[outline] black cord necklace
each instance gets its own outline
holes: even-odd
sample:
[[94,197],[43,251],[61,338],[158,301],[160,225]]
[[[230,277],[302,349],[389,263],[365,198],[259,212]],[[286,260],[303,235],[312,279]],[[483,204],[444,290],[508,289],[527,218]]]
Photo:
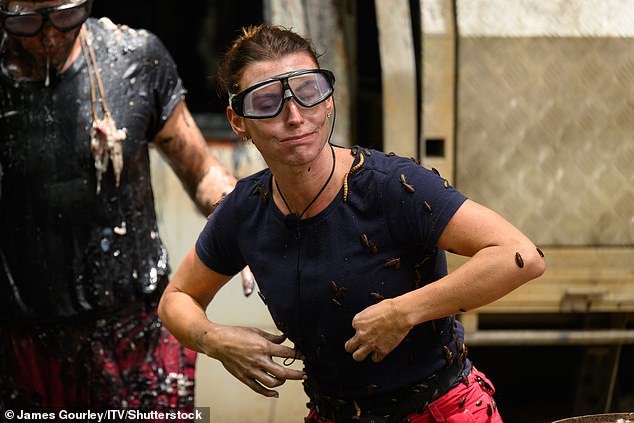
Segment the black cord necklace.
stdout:
[[285,216],[284,220],[288,225],[295,224],[299,224],[302,217],[315,202],[323,192],[331,180],[335,170],[336,160],[335,152],[333,146],[329,144],[332,152],[332,156],[333,160],[332,167],[329,175],[327,179],[319,191],[299,215],[292,211],[285,198],[278,184],[277,179],[275,179],[275,184],[277,189],[284,204],[289,212],[289,214]]
[[275,185],[285,206],[290,213],[283,218],[288,228],[295,227],[295,238],[297,241],[297,262],[296,267],[297,283],[295,289],[296,300],[295,309],[295,329],[297,333],[295,341],[295,356],[291,358],[287,358],[282,362],[286,366],[291,365],[297,357],[298,351],[297,344],[301,342],[301,337],[299,333],[299,314],[301,298],[300,287],[301,278],[300,273],[301,242],[300,223],[302,217],[320,196],[323,192],[331,180],[335,170],[336,160],[335,151],[333,145],[329,144],[332,154],[333,164],[329,176],[319,191],[299,215],[292,211],[285,198],[278,184],[277,179],[275,179]]

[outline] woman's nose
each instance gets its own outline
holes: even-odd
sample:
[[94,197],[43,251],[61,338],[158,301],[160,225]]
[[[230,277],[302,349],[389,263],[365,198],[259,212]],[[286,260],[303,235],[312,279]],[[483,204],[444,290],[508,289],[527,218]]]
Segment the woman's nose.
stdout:
[[303,116],[302,116],[300,107],[293,97],[291,97],[286,100],[285,108],[289,111],[288,112],[287,120],[291,122],[298,122],[303,120]]

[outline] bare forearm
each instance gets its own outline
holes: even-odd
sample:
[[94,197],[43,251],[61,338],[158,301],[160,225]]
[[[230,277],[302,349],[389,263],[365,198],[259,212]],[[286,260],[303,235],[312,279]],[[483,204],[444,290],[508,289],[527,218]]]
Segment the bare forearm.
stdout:
[[[403,295],[395,299],[399,309],[403,312],[405,320],[413,326],[423,322],[447,316],[472,310],[488,304],[502,297],[523,284],[541,275],[544,269],[543,261],[534,247],[529,244],[516,247],[506,246],[495,246],[484,248],[461,266],[445,277],[421,288]],[[520,254],[522,268],[516,259],[516,253]]]
[[159,315],[165,326],[184,346],[200,353],[206,353],[203,340],[206,334],[214,328],[215,324],[209,321],[202,307],[190,296],[181,292],[175,291],[171,291],[164,294],[159,305],[158,311]]
[[221,165],[209,150],[206,140],[186,107],[185,102],[181,101],[172,114],[161,131],[155,136],[154,142],[181,181],[185,189],[195,203],[198,209],[206,216],[213,210],[213,205],[234,188],[236,181],[229,171]]

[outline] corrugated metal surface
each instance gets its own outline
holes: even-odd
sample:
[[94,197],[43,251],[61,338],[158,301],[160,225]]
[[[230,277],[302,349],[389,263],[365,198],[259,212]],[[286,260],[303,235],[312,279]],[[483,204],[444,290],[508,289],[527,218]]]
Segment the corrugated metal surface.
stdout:
[[[456,0],[459,25],[464,36],[510,36],[523,37],[538,36],[629,37],[634,37],[634,2],[629,0],[462,0]],[[431,0],[432,4],[447,0]],[[422,0],[426,4],[429,0]]]
[[457,146],[457,187],[473,198],[500,212],[540,245],[603,246],[634,245],[634,39],[613,37],[487,37],[459,37],[458,62]]

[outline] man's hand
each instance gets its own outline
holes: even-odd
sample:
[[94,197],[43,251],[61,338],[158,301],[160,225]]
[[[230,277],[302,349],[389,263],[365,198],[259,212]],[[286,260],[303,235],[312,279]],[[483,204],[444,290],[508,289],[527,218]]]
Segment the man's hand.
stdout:
[[250,270],[250,269],[247,265],[241,272],[243,291],[245,297],[250,296],[254,290],[256,282],[254,276]]

